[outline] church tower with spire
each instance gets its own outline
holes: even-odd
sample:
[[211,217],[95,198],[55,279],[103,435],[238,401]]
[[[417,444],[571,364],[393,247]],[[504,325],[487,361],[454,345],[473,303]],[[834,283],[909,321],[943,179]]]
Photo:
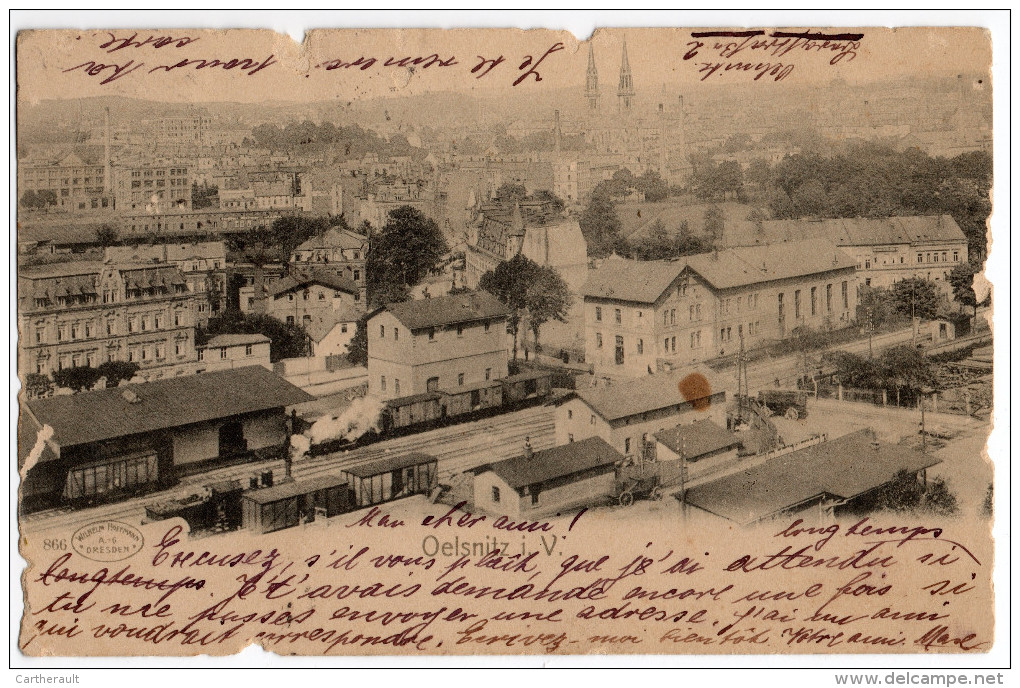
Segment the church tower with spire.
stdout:
[[627,111],[631,110],[635,94],[632,75],[629,64],[626,45],[626,39],[624,38],[623,43],[619,82],[617,97],[618,97],[618,106],[621,111]]
[[598,111],[599,107],[599,95],[598,74],[594,58],[592,42],[589,40],[589,49],[585,91],[585,96],[588,102],[589,111]]

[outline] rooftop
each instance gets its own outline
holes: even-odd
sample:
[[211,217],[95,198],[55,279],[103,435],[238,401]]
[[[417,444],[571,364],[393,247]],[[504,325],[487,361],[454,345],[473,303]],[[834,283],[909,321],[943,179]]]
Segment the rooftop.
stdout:
[[70,446],[161,430],[309,401],[314,398],[260,365],[239,368],[137,384],[126,384],[119,387],[24,402],[25,406],[38,422],[54,427],[53,441],[59,445]]
[[717,290],[797,277],[807,276],[837,270],[855,269],[856,260],[822,237],[783,244],[735,248],[689,256],[682,260]]
[[865,429],[769,460],[765,463],[690,489],[687,493],[687,501],[697,507],[742,525],[749,524],[784,512],[815,499],[827,496],[844,500],[859,496],[890,481],[903,469],[913,473],[940,463],[940,459],[903,446],[874,441],[869,430]]
[[949,214],[929,216],[902,216],[879,218],[853,218],[810,220],[775,220],[763,222],[760,227],[741,225],[726,228],[723,241],[730,246],[750,246],[796,242],[808,239],[822,239],[830,241],[839,246],[860,246],[931,242],[965,242],[966,238],[959,226]]
[[654,303],[665,292],[684,269],[684,263],[677,261],[641,261],[612,257],[603,261],[599,268],[589,271],[587,281],[582,291],[584,296],[640,303]]
[[295,250],[299,251],[331,248],[354,249],[363,249],[368,242],[368,238],[350,230],[339,227],[333,227],[322,234],[313,237],[300,244]]
[[209,348],[237,346],[251,344],[270,343],[271,339],[261,334],[223,334],[212,337],[205,346]]
[[326,270],[302,270],[292,272],[268,287],[268,295],[274,296],[302,288],[310,284],[318,284],[336,290],[342,291],[351,294],[356,294],[360,292],[358,285],[350,279]]
[[476,474],[491,470],[515,490],[530,485],[539,484],[590,470],[614,465],[625,458],[599,436],[545,450],[534,452],[530,458],[524,455],[473,469]]
[[420,452],[413,452],[399,456],[387,457],[377,460],[345,468],[346,472],[356,477],[364,478],[389,473],[406,467],[437,462],[436,457]]
[[689,425],[681,425],[654,433],[654,438],[674,451],[682,451],[685,458],[693,459],[717,451],[733,447],[742,444],[739,436],[720,426],[708,418]]
[[485,291],[480,290],[453,295],[388,304],[375,312],[386,310],[412,331],[432,327],[496,318],[507,318],[508,309],[493,295]]
[[[661,373],[606,386],[588,387],[579,384],[575,394],[607,421],[611,421],[711,397],[715,393],[722,392],[725,388],[712,372],[699,369],[683,370],[670,373]],[[684,384],[691,381],[701,382],[703,377],[703,384]],[[687,387],[686,397],[683,390]]]

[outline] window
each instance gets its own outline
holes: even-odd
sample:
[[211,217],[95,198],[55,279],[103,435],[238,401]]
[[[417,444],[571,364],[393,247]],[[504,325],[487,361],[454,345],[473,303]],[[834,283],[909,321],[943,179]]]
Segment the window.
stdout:
[[959,262],[959,252],[957,251],[953,251],[953,262]]
[[618,324],[622,323],[622,314],[621,309],[617,308],[618,309],[614,309],[614,314],[615,322]]
[[245,349],[245,355],[247,356],[251,356],[253,352],[253,345],[251,344],[246,344]]
[[464,384],[465,377],[464,373],[458,373],[458,386],[463,386]]
[[326,296],[324,292],[320,291],[319,293],[318,291],[318,300],[325,300],[326,298]]
[[947,252],[943,251],[941,255],[942,261],[943,262],[947,262]]
[[385,336],[385,327],[384,325],[380,325],[380,338],[384,338]]
[[[690,304],[689,309],[689,321],[693,321],[694,320],[695,310],[695,306]],[[664,323],[665,325],[665,320]]]
[[70,327],[70,336],[71,340],[77,339],[78,333],[78,327],[77,323],[73,323]]
[[700,320],[702,316],[701,311],[701,304],[699,303],[700,304],[696,304],[696,315],[695,320]]
[[459,337],[463,336],[463,325],[458,323],[457,328],[457,336]]
[[669,352],[669,338],[667,337],[668,338],[664,338],[663,350],[664,354]]
[[849,308],[848,299],[848,281],[843,281],[841,285],[842,296],[843,310],[847,310]]
[[574,441],[574,437],[573,433],[569,433],[568,436],[568,443],[573,443]]
[[567,414],[567,416],[568,420],[573,418],[573,413],[572,409],[568,409]]
[[[197,358],[200,362],[204,360],[204,353],[205,353],[204,349],[197,349]],[[129,354],[129,360],[131,360],[130,357],[130,351]]]
[[675,353],[676,351],[676,337],[674,336],[675,337],[671,337],[671,353]]
[[492,489],[492,503],[500,503],[500,491],[499,487],[493,486]]
[[795,290],[794,297],[794,308],[795,312],[794,315],[795,319],[799,319],[801,316],[801,297],[800,299],[801,290]]
[[602,318],[602,311],[601,307],[597,306],[595,309],[595,319],[597,322],[601,322]]
[[539,501],[539,493],[537,489],[533,486],[529,488],[531,500],[531,505],[538,505]]
[[670,313],[670,323],[671,325],[675,325],[676,321],[676,310],[671,308]]
[[917,263],[922,263],[923,259],[923,257],[921,253],[917,253]]
[[292,294],[288,294],[288,300],[290,301],[294,301],[294,294],[290,293]]
[[295,317],[293,316],[286,316],[286,321],[287,325],[293,326],[295,323]]
[[148,328],[148,316],[142,316],[141,321],[141,331],[145,332]]
[[[664,326],[668,324],[668,310],[664,310],[663,313],[663,324]],[[693,320],[693,306],[691,306],[691,317]]]
[[133,333],[136,329],[136,320],[133,316],[128,319],[128,332]]
[[870,287],[872,282],[871,278],[866,278],[865,281],[865,285]]
[[637,351],[638,355],[643,354],[643,339],[638,339],[637,346]]
[[488,381],[491,379],[491,368],[486,368],[485,371],[485,380]]
[[394,339],[395,341],[399,341],[399,328],[395,327],[393,329],[394,335]]
[[810,292],[810,303],[811,315],[814,316],[816,315],[816,297],[817,287],[811,287]]
[[615,363],[618,365],[622,365],[624,362],[624,351],[623,336],[615,336]]
[[777,297],[778,299],[778,317],[783,320],[784,314],[784,294],[780,292]]
[[631,438],[625,438],[624,451],[625,455],[630,453],[631,449]]
[[832,283],[826,285],[826,311],[830,313],[832,312]]
[[307,289],[303,291],[303,300],[307,300],[309,299],[310,291]]
[[434,341],[435,339],[435,335],[436,333],[435,328],[430,328],[428,332],[428,337],[429,341]]
[[595,425],[596,421],[596,416],[593,414],[591,414],[590,419],[590,425]]
[[485,322],[484,325],[484,332],[487,333],[490,331],[490,324],[489,322]]
[[165,350],[163,344],[155,344],[155,355],[156,359],[161,360],[165,357]]
[[360,281],[360,270],[354,270],[353,273],[353,279],[356,281]]
[[343,333],[347,333],[348,331],[348,324],[344,323],[341,326],[341,332]]
[[394,390],[395,394],[399,395],[401,390],[400,389],[400,380],[395,378],[394,383]]
[[600,333],[596,333],[596,348],[602,349],[601,348],[603,347],[602,334]]
[[380,380],[380,386],[382,391],[386,391],[386,377],[381,375]]

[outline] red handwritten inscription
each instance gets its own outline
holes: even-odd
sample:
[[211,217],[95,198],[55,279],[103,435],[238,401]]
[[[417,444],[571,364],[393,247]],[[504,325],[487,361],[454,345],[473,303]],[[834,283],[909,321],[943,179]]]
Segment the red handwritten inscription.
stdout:
[[701,373],[693,373],[684,377],[678,384],[678,388],[685,401],[689,402],[695,410],[700,411],[706,410],[710,407],[711,403],[710,397],[712,393],[711,387],[707,379]]

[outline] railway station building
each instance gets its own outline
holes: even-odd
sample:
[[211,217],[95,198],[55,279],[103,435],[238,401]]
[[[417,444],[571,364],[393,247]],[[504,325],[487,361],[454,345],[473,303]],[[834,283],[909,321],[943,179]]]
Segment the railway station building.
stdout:
[[22,476],[22,505],[27,511],[58,505],[107,501],[172,485],[180,476],[274,456],[285,449],[288,436],[286,408],[314,398],[258,365],[61,396],[24,401],[19,426],[18,460]]

